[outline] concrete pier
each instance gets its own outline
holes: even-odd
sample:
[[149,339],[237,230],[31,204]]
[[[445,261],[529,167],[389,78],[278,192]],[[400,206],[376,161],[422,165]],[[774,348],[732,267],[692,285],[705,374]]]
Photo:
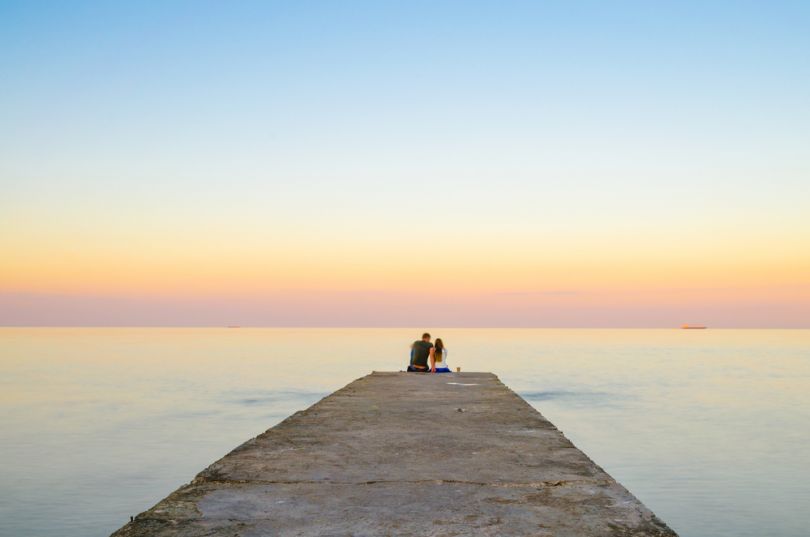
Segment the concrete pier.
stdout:
[[462,535],[593,536],[676,536],[674,532],[582,452],[538,412],[490,373],[418,374],[375,372],[350,384],[240,446],[199,474],[196,478],[114,533],[113,537],[137,537],[399,535],[458,536]]

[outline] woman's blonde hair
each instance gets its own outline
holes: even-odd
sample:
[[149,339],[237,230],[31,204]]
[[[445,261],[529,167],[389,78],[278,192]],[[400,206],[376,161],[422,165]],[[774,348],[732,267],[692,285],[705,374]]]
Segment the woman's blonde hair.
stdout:
[[435,347],[435,354],[441,355],[443,353],[444,347],[442,340],[438,337],[435,342],[434,349]]

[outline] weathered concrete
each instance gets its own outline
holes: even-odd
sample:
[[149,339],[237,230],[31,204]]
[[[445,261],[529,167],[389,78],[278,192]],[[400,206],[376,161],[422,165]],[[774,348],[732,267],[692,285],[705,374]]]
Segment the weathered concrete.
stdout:
[[314,535],[459,535],[608,536],[675,536],[674,532],[576,447],[533,408],[490,373],[439,374],[373,373],[352,383],[241,446],[199,474],[191,484],[182,487],[112,535],[116,537],[158,537]]

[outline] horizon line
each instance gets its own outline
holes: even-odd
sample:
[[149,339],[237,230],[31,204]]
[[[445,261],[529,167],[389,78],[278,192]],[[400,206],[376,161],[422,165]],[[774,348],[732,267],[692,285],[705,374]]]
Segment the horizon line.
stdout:
[[[15,328],[152,328],[211,328],[234,329],[271,328],[351,329],[392,329],[427,330],[423,327],[415,326],[406,326],[330,325],[208,325],[201,324],[177,325],[55,325],[42,324],[44,325],[0,325],[0,329]],[[617,330],[684,330],[682,326],[518,326],[468,325],[466,326],[440,326],[426,329],[524,329],[530,330],[535,329],[565,329],[580,330],[584,329]],[[708,330],[809,330],[810,326],[759,327],[733,326],[703,326]]]

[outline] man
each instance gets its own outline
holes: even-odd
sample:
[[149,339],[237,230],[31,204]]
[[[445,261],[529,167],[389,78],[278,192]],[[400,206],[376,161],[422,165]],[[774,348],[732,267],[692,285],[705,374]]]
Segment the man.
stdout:
[[[434,347],[431,341],[431,337],[429,333],[424,333],[421,340],[415,341],[411,347],[411,357],[410,364],[407,369],[408,372],[433,372],[435,362]],[[429,360],[430,366],[427,365]]]

